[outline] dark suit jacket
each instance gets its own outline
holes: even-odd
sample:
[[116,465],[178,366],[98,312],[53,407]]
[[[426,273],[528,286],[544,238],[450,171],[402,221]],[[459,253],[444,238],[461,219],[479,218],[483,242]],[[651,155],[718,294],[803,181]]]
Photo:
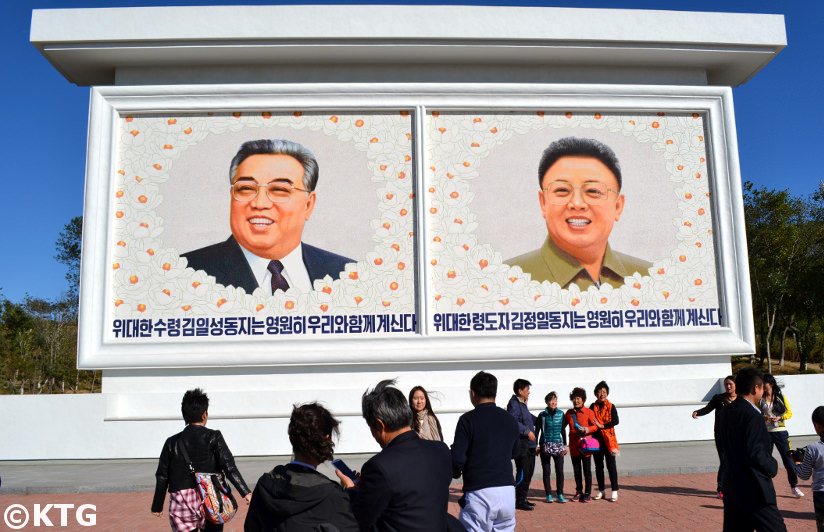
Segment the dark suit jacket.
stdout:
[[[243,288],[250,295],[259,285],[246,259],[240,246],[232,235],[226,241],[188,252],[180,255],[188,260],[188,266],[198,270],[203,270],[208,274],[216,278],[216,282],[225,286],[232,286]],[[312,282],[328,275],[335,279],[339,279],[339,274],[343,272],[347,263],[356,262],[350,259],[307,244],[302,243],[303,261]]]
[[447,530],[447,516],[448,492],[451,480],[451,458],[449,448],[443,442],[423,440],[413,430],[397,436],[380,452],[364,464],[358,486],[349,490],[354,514],[362,531],[399,532],[443,532]]
[[722,489],[725,498],[730,497],[739,507],[759,507],[776,504],[776,497],[772,479],[777,474],[778,465],[771,452],[771,444],[762,415],[743,397],[739,396],[733,403],[722,409],[718,415],[717,437],[725,458],[725,472]]

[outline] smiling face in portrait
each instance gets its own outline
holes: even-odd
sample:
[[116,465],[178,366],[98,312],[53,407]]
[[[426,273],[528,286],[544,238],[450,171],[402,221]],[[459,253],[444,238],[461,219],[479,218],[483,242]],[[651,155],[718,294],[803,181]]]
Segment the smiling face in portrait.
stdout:
[[[294,189],[285,203],[275,203],[268,197],[265,187],[260,187],[256,196],[250,201],[238,201],[230,194],[230,224],[233,235],[240,245],[256,255],[270,259],[281,259],[297,247],[300,242],[305,223],[311,216],[316,200],[315,192],[308,193]],[[258,154],[249,157],[239,164],[234,181],[251,180],[258,184],[268,184],[274,182],[281,182],[288,187],[288,183],[300,189],[305,188],[303,181],[304,168],[296,158],[283,154],[269,155]]]
[[[556,246],[577,259],[582,263],[602,258],[608,239],[615,222],[619,220],[624,208],[624,196],[618,192],[619,188],[618,180],[609,168],[596,158],[584,156],[565,156],[557,160],[543,176],[539,198],[542,214],[545,220],[549,235]],[[560,188],[566,198],[561,202],[558,194],[553,202],[551,195],[546,189],[556,182],[565,183],[565,188]],[[599,200],[594,199],[598,188],[606,186],[606,195]]]

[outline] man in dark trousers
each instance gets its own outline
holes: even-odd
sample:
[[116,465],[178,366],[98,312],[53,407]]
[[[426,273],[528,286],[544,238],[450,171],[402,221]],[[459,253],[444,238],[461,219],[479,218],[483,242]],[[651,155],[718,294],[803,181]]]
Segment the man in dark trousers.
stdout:
[[509,401],[507,410],[514,418],[518,425],[520,438],[520,453],[515,460],[516,470],[516,509],[531,511],[535,504],[527,500],[529,486],[534,472],[537,442],[534,432],[536,417],[530,413],[526,403],[530,394],[531,383],[524,379],[517,379],[513,385],[514,394]]
[[766,532],[787,531],[784,522],[778,510],[772,478],[777,474],[778,465],[771,453],[771,444],[761,412],[758,406],[763,393],[763,374],[757,368],[747,367],[739,371],[736,377],[737,399],[719,413],[717,437],[726,459],[726,469],[722,487],[724,508],[724,521],[723,528],[724,532],[762,531]]
[[507,412],[496,406],[497,380],[494,375],[481,371],[472,378],[470,385],[470,399],[475,409],[464,414],[459,418],[452,447],[452,474],[455,479],[463,475],[463,497],[460,502],[461,508],[459,520],[468,531],[513,531],[515,526],[515,493],[511,459],[520,453],[520,442],[517,424]]
[[373,436],[383,450],[366,462],[356,485],[338,470],[336,472],[344,487],[348,489],[354,515],[362,531],[395,532],[447,532],[449,486],[451,482],[451,459],[448,447],[443,442],[422,440],[412,428],[412,411],[404,394],[392,386],[395,381],[383,380],[372,390],[364,393],[362,400],[362,413]]

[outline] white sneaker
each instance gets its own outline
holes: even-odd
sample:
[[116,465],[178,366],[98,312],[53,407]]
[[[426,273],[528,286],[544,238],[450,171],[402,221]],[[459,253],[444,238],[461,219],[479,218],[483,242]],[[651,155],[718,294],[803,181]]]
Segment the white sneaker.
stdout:
[[791,489],[792,494],[796,497],[799,498],[803,497],[805,494],[797,487],[795,487]]
[[618,490],[616,489],[617,490],[613,490],[611,496],[611,501],[613,502],[617,501],[618,497]]
[[599,491],[591,498],[594,500],[599,500],[603,498],[604,498],[604,492],[600,491]]

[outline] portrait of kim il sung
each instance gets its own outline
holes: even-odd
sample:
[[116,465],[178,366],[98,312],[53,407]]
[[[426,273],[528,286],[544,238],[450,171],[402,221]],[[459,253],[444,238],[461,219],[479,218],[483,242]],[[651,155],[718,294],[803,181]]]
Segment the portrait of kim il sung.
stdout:
[[336,280],[350,259],[302,242],[303,231],[312,214],[316,201],[316,189],[319,173],[317,160],[311,151],[299,143],[281,139],[263,139],[244,142],[229,165],[228,195],[231,235],[225,241],[181,254],[191,268],[204,271],[220,284],[242,288],[250,294],[260,287],[267,293],[293,288],[302,291],[311,291],[315,281],[328,276]]
[[624,284],[624,278],[639,273],[646,276],[652,263],[612,249],[608,241],[614,225],[620,221],[626,200],[622,192],[622,174],[618,158],[610,147],[594,138],[564,137],[551,143],[544,151],[538,167],[538,201],[548,234],[542,246],[538,249],[505,261],[509,265],[518,266],[535,281],[557,283],[564,289],[575,283],[582,291],[591,286],[599,287],[604,283],[617,287]]

